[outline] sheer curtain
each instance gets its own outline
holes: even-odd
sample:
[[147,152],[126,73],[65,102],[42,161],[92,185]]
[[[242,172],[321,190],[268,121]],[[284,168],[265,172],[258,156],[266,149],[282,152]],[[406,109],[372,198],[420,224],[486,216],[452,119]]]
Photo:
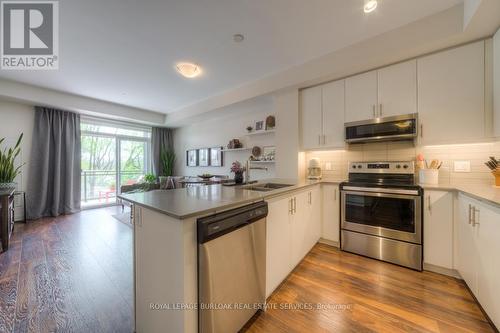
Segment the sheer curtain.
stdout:
[[169,150],[173,149],[173,133],[172,129],[168,128],[152,127],[151,144],[151,152],[153,173],[156,175],[162,175],[161,162],[161,152],[165,150]]
[[72,213],[79,211],[81,203],[81,165],[80,160],[81,148],[80,125],[80,115],[71,112],[36,106],[35,111],[35,118],[32,147],[29,171],[29,181],[27,193],[27,214],[29,219],[34,219],[46,216],[55,216]]

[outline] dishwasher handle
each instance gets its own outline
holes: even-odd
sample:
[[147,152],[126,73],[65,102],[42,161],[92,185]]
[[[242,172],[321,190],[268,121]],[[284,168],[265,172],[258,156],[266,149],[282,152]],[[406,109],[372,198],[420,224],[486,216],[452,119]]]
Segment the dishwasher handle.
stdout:
[[268,213],[268,203],[264,201],[238,208],[198,219],[197,222],[197,229],[198,243],[202,244],[222,236],[233,231],[257,221],[266,217]]

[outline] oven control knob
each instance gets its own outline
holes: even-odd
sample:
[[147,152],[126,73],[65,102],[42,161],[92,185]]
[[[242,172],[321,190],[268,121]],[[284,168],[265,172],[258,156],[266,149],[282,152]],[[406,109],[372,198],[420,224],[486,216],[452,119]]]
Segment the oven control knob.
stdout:
[[400,169],[401,167],[400,163],[399,165],[398,163],[396,166],[397,169]]
[[358,165],[358,168],[361,169],[362,167],[362,165]]
[[356,169],[356,165],[352,165],[352,168],[355,169]]
[[409,166],[405,164],[403,167],[405,169],[407,169]]

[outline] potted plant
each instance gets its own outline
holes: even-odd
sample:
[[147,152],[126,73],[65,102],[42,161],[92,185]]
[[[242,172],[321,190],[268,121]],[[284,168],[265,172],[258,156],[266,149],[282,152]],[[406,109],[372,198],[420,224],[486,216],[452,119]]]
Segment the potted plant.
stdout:
[[162,150],[160,154],[160,159],[162,174],[159,178],[160,184],[160,189],[174,188],[172,179],[173,173],[176,157],[174,150],[169,149],[167,150]]
[[[13,148],[0,150],[0,188],[14,188],[18,185],[14,181],[16,177],[20,174],[20,172],[22,165],[15,167],[14,165],[16,157],[20,154],[21,147],[20,147],[23,136],[21,133],[16,144]],[[0,141],[0,147],[3,142],[6,138],[2,138]]]
[[243,173],[245,172],[245,168],[243,167],[239,161],[235,161],[234,163],[233,161],[230,171],[233,172],[235,174],[234,178],[234,182],[237,184],[242,184],[243,182]]

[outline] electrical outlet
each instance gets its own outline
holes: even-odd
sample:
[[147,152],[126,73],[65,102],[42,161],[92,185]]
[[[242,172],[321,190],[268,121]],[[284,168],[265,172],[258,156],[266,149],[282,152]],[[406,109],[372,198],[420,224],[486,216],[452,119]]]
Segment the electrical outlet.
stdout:
[[470,161],[454,161],[454,172],[471,172],[471,170]]
[[330,171],[332,170],[332,166],[331,162],[326,162],[325,165],[325,169],[326,171]]

